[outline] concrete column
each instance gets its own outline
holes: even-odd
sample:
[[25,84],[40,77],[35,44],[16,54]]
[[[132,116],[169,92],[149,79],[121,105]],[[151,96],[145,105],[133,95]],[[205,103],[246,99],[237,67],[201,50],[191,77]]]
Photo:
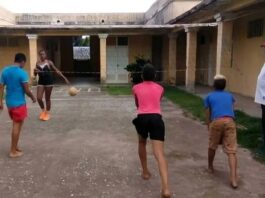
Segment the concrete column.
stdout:
[[232,47],[233,27],[233,23],[232,21],[226,22],[221,21],[221,17],[217,18],[216,19],[218,23],[217,48],[216,71],[216,74],[220,74],[223,72],[222,68],[227,68],[231,66],[232,58]]
[[169,59],[167,71],[167,83],[174,85],[176,85],[176,65],[177,47],[177,34],[173,34],[175,35],[169,35]]
[[106,41],[108,34],[100,34],[98,35],[100,39],[100,82],[104,84],[105,82],[106,84],[107,72],[107,48]]
[[194,91],[195,87],[196,68],[197,54],[197,33],[198,29],[196,28],[186,28],[185,31],[187,34],[187,40],[186,59],[186,79],[185,81],[186,89],[190,91]]
[[28,37],[29,41],[29,57],[30,69],[29,73],[30,71],[30,77],[33,77],[34,71],[34,69],[36,65],[38,59],[37,44],[37,40],[38,36],[35,34],[27,34],[26,36]]

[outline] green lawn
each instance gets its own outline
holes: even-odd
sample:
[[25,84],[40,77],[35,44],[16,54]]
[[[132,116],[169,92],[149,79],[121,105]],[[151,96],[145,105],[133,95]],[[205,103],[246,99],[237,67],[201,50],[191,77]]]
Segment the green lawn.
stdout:
[[[240,111],[236,111],[236,119],[238,126],[239,124],[238,131],[238,141],[240,145],[251,150],[255,152],[262,146],[262,142],[261,131],[262,130],[261,125],[261,120],[260,118],[256,118],[249,116],[246,114]],[[263,157],[265,160],[265,155]]]
[[204,112],[203,103],[201,98],[185,91],[178,89],[174,87],[165,87],[165,97],[170,100],[174,103],[181,107],[185,112],[189,114],[189,116],[192,116],[192,118],[202,121],[204,120]]
[[[238,142],[242,147],[250,149],[254,154],[259,150],[262,145],[261,130],[261,119],[249,116],[244,113],[240,111],[236,111],[236,121],[238,125]],[[187,116],[189,116],[200,121],[204,121],[204,116],[203,99],[195,95],[182,90],[178,89],[174,87],[165,87],[165,97],[170,100],[174,103],[182,108]],[[110,86],[106,88],[109,94],[114,95],[131,95],[131,86]],[[260,155],[255,155],[259,160],[265,161],[265,154]]]
[[131,88],[132,87],[128,85],[118,86],[110,86],[112,85],[106,87],[107,92],[111,95],[117,95],[115,96],[122,95],[131,95],[132,93]]

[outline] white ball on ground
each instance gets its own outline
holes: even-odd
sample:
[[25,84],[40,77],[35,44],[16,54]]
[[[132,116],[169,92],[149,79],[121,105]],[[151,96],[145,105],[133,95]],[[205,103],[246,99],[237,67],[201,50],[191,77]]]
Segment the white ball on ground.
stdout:
[[80,90],[79,90],[76,88],[72,86],[72,87],[69,88],[68,92],[70,96],[76,96],[78,94]]

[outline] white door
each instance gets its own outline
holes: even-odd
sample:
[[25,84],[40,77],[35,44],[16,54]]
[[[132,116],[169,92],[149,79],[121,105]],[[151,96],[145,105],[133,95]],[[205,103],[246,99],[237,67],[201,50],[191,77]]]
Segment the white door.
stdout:
[[211,86],[213,85],[214,81],[214,77],[216,72],[215,63],[216,62],[214,58],[214,53],[215,51],[214,46],[212,43],[210,46],[209,55],[209,59],[208,63],[209,61],[208,70],[208,85]]
[[116,46],[108,46],[107,49],[107,83],[114,83],[117,79],[116,72],[117,74],[117,57]]
[[128,72],[124,69],[128,64],[129,60],[128,59],[128,46],[118,46],[117,49],[117,81],[120,83],[128,83]]
[[107,49],[107,83],[128,83],[128,72],[124,69],[128,64],[128,46],[108,46]]

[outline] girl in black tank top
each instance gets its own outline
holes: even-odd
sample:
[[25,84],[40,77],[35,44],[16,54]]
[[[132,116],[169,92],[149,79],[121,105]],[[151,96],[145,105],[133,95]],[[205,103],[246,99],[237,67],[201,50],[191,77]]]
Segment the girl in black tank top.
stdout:
[[[70,84],[68,80],[62,73],[62,72],[57,69],[52,61],[48,60],[47,55],[45,50],[41,50],[39,53],[40,60],[37,62],[36,67],[34,70],[34,75],[39,77],[37,89],[37,98],[39,105],[41,109],[40,117],[40,120],[47,121],[50,119],[51,99],[51,95],[53,87],[54,80],[53,77],[53,73],[56,73],[64,79],[67,84]],[[45,103],[44,105],[43,98],[45,92]]]
[[39,70],[38,74],[39,78],[38,83],[39,86],[53,86],[53,81],[54,83],[52,71],[50,66],[48,62],[47,63],[37,64],[36,68]]

